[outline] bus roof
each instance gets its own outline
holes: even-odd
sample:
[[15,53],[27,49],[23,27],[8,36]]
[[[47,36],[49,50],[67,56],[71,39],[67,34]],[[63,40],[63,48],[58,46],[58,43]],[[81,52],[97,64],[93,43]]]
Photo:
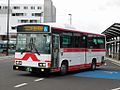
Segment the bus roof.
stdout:
[[49,25],[54,28],[62,30],[69,31],[78,32],[86,34],[91,34],[95,35],[106,36],[103,34],[91,33],[89,32],[81,31],[76,28],[72,25],[68,24],[64,24],[54,23],[44,23],[42,24]]

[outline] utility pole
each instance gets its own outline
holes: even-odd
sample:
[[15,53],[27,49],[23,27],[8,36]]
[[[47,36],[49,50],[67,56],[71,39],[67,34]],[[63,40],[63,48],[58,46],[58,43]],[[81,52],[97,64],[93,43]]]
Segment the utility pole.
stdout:
[[10,11],[10,0],[8,0],[8,4],[7,13],[7,43],[6,52],[6,56],[10,55],[9,54],[9,23]]

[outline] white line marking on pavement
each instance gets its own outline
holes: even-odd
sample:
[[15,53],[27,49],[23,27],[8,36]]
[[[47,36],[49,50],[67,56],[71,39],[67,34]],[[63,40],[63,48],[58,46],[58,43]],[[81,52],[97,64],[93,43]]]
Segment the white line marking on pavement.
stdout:
[[120,90],[120,86],[119,88],[111,89],[112,90]]
[[24,86],[28,84],[29,83],[24,83],[14,86],[16,88]]
[[33,81],[35,81],[36,82],[44,80],[44,78],[40,78]]
[[103,72],[111,74],[118,74],[118,72],[112,71],[114,72],[110,71],[103,71]]

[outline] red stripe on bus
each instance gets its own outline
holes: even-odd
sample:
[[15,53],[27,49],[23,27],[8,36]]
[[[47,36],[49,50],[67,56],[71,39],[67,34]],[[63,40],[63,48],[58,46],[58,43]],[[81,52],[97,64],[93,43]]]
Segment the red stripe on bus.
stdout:
[[22,60],[27,61],[30,57],[32,60],[33,61],[39,62],[40,61],[35,54],[27,53],[21,58],[16,58],[16,60]]
[[45,60],[45,62],[52,62],[49,60]]
[[88,50],[84,48],[64,48],[64,50],[63,48],[64,52],[84,52]]
[[82,64],[80,65],[69,66],[68,68],[68,71],[72,71],[77,70],[90,68],[91,66],[91,64]]
[[[91,68],[91,63],[87,64],[84,64],[71,66],[68,67],[68,71],[72,71],[84,69],[88,69]],[[97,66],[99,66],[103,64],[99,62],[100,63],[96,63]]]
[[105,52],[107,50],[103,49],[91,49],[79,48],[64,48],[63,51],[66,52]]
[[105,52],[107,50],[103,49],[93,49],[90,51],[95,52]]

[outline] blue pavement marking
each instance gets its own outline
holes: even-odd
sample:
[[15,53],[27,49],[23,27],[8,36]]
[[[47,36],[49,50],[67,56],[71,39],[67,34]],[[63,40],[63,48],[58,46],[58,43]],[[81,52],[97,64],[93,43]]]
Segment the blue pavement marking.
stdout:
[[96,71],[91,71],[81,72],[77,74],[75,74],[72,76],[83,77],[95,78],[99,78],[110,79],[115,79],[120,80],[120,71],[110,71],[98,70],[94,70]]

